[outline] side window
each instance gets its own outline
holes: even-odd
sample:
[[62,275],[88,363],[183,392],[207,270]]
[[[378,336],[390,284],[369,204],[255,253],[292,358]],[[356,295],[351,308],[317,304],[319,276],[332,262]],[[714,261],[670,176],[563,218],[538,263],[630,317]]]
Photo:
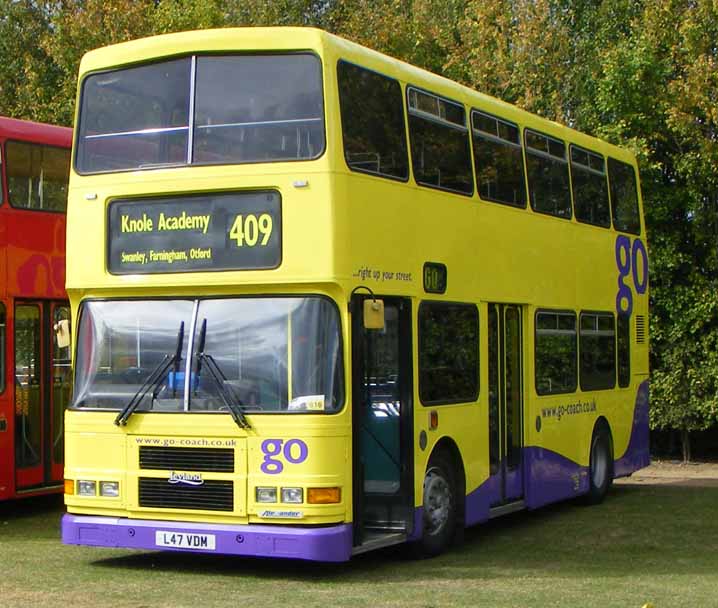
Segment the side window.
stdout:
[[539,212],[567,219],[571,219],[571,199],[568,163],[566,159],[566,147],[563,141],[526,129],[525,135],[527,174],[531,205],[533,210]]
[[8,194],[10,203],[13,207],[49,211],[66,212],[67,188],[69,176],[70,150],[66,149],[22,142],[9,141],[6,145],[6,163]]
[[6,312],[4,304],[0,303],[0,393],[5,392],[6,366]]
[[474,147],[474,159],[478,191],[481,198],[488,201],[498,202],[522,208],[526,206],[526,191],[524,165],[518,126],[488,114],[474,110],[471,115],[472,119],[472,139]]
[[615,229],[621,231],[640,235],[640,224],[638,206],[637,185],[635,171],[631,165],[609,158],[608,163],[613,222]]
[[419,391],[421,402],[425,405],[432,405],[475,401],[478,395],[479,359],[478,309],[475,305],[424,301],[420,304],[418,317],[419,333]]
[[603,227],[610,227],[611,223],[609,204],[607,179],[603,157],[587,150],[571,145],[570,149],[571,153],[571,173],[575,214],[577,221]]
[[580,318],[580,386],[583,391],[593,390],[610,389],[614,387],[616,382],[616,349],[614,319],[613,313],[581,313]]
[[3,162],[3,156],[4,152],[2,143],[0,141],[0,204],[4,203],[4,181],[3,177],[4,173]]
[[470,147],[464,105],[412,88],[408,88],[409,129],[413,172],[418,184],[468,195],[473,194],[473,176],[471,164]]
[[618,383],[620,388],[627,388],[630,384],[630,317],[626,315],[619,315],[617,319],[617,347],[618,369]]
[[408,179],[408,160],[401,88],[396,80],[340,60],[337,69],[345,161],[351,170],[369,173],[404,180]]
[[537,394],[544,395],[575,392],[577,386],[577,346],[576,315],[571,312],[542,312],[536,313],[535,346],[535,381]]

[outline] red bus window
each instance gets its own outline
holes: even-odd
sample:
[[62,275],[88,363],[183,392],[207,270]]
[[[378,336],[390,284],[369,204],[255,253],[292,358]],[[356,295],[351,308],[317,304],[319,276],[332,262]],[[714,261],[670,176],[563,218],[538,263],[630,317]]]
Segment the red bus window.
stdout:
[[9,199],[12,207],[47,211],[66,212],[67,186],[69,176],[70,153],[68,149],[22,142],[9,141],[6,145],[7,155],[7,179]]
[[5,392],[6,366],[6,313],[4,304],[0,303],[0,393]]

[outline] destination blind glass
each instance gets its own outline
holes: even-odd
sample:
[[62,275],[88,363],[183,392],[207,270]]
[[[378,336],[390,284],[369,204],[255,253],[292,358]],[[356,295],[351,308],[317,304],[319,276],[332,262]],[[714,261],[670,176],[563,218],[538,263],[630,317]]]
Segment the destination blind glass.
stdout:
[[140,274],[197,271],[261,269],[277,268],[281,261],[281,203],[279,194],[272,191],[261,192],[210,194],[195,196],[168,197],[140,200],[116,200],[109,204],[108,227],[108,270],[115,274]]

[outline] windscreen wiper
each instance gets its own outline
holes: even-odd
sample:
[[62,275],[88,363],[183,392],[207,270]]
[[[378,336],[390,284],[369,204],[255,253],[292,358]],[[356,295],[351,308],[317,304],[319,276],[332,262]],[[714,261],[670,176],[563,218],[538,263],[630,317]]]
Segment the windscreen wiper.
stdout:
[[[177,381],[180,365],[182,359],[181,354],[184,335],[184,322],[182,320],[178,334],[178,338],[174,357],[173,358],[173,373],[174,371],[172,386],[172,396],[174,399],[176,395]],[[155,388],[153,392],[153,402],[156,397],[156,392],[157,388]]]
[[120,413],[119,413],[114,422],[118,426],[125,426],[130,416],[140,404],[147,393],[152,389],[152,403],[156,399],[161,382],[165,375],[173,364],[176,372],[179,365],[184,337],[184,321],[182,321],[178,332],[176,349],[173,355],[166,354],[162,360],[153,370],[142,385]]
[[227,378],[212,355],[204,353],[206,334],[207,320],[203,319],[198,342],[197,359],[195,372],[198,379],[202,367],[202,363],[205,362],[205,366],[218,389],[219,395],[230,412],[235,423],[241,428],[247,429],[252,428],[242,410],[242,403],[226,386]]

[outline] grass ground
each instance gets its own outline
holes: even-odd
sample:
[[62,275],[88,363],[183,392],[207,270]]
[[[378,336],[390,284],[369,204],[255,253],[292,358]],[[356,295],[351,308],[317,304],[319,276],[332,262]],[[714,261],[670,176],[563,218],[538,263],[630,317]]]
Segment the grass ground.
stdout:
[[353,607],[408,606],[424,608],[464,606],[479,607],[561,607],[640,608],[649,601],[657,608],[718,607],[718,486],[699,487],[649,483],[616,485],[602,506],[584,507],[566,503],[527,513],[518,513],[467,531],[465,544],[434,560],[412,561],[395,549],[360,556],[347,564],[333,565],[219,557],[203,555],[83,548],[60,545],[58,531],[62,508],[59,498],[0,504],[0,606],[4,607],[177,607],[208,608],[216,606],[258,607]]

